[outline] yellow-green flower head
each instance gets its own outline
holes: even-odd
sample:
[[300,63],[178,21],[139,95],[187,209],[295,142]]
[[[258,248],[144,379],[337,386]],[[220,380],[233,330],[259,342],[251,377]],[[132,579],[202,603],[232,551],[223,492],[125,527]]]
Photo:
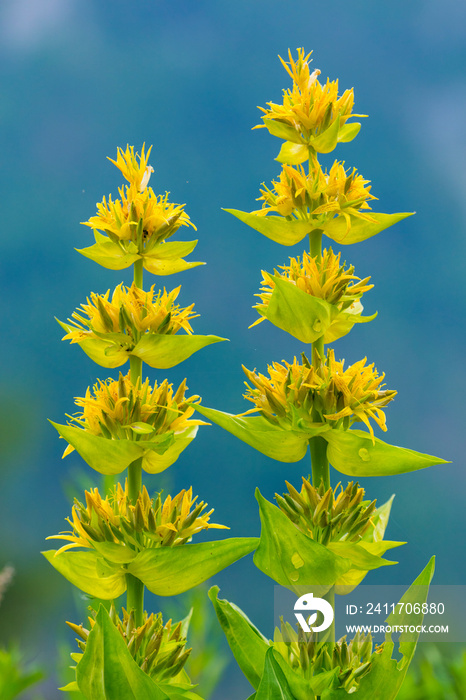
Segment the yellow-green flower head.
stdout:
[[367,201],[377,199],[370,193],[371,185],[367,186],[370,181],[366,180],[354,168],[351,172],[344,169],[344,162],[335,161],[329,172],[324,171],[316,160],[307,175],[302,165],[293,166],[284,164],[278,180],[272,182],[272,190],[263,185],[260,200],[264,201],[262,209],[252,213],[264,216],[273,212],[285,217],[292,216],[300,220],[309,220],[315,229],[336,217],[341,216],[346,220],[347,233],[351,227],[351,217],[374,223],[373,217],[361,210],[371,210]]
[[317,420],[329,423],[331,427],[347,429],[356,421],[364,422],[374,441],[374,434],[369,419],[373,419],[385,432],[385,415],[382,409],[395,397],[396,391],[382,390],[383,373],[380,377],[373,365],[366,365],[366,358],[344,369],[344,361],[336,361],[333,350],[328,350],[326,361],[316,368],[312,366],[304,354],[302,364],[295,357],[292,364],[285,361],[281,364],[276,362],[268,366],[269,377],[253,372],[243,367],[245,373],[253,386],[246,384],[247,392],[244,396],[256,406],[249,413],[257,411],[270,422],[286,429],[301,430],[311,429]]
[[[80,309],[74,312],[69,320],[72,325],[70,330],[63,338],[75,343],[92,338],[100,338],[107,336],[110,340],[112,332],[126,335],[126,348],[132,349],[144,333],[153,333],[171,335],[183,329],[189,334],[193,333],[190,321],[199,315],[193,313],[194,303],[185,309],[175,303],[182,286],[170,291],[155,291],[155,284],[147,291],[140,290],[133,282],[132,287],[126,287],[122,284],[117,286],[110,297],[110,289],[103,296],[92,292],[86,304],[82,304]],[[122,338],[118,338],[119,344]]]
[[[182,633],[182,623],[173,624],[171,620],[164,624],[161,613],[148,615],[144,610],[142,625],[136,627],[133,610],[130,614],[123,608],[121,617],[117,614],[113,601],[109,611],[110,618],[120,633],[134,660],[143,671],[156,681],[170,682],[181,672],[190,654],[191,649],[186,649],[186,639]],[[73,660],[78,663],[85,651],[89,635],[95,624],[96,612],[91,609],[92,616],[88,618],[89,622],[89,630],[83,626],[68,622],[66,623],[78,636],[77,642],[82,653],[72,653]]]
[[[331,82],[328,78],[325,84],[321,84],[318,79],[321,71],[317,69],[311,73],[309,66],[311,52],[305,56],[303,48],[299,48],[297,60],[294,60],[289,49],[289,64],[279,56],[280,60],[293,82],[292,88],[283,90],[283,104],[268,103],[268,109],[258,108],[264,113],[262,117],[265,123],[254,128],[265,126],[272,133],[294,143],[307,144],[319,152],[321,144],[318,139],[329,130],[338,132],[345,124],[350,117],[363,115],[353,115],[354,96],[353,89],[347,90],[339,97],[338,92],[338,80]],[[337,138],[331,148],[325,147],[324,152],[335,148]],[[280,128],[283,124],[285,128],[280,134]],[[275,121],[276,127],[270,124]]]
[[[82,408],[82,412],[69,417],[71,421],[93,435],[100,436],[110,439],[126,439],[142,441],[152,440],[157,436],[173,431],[176,437],[195,426],[207,424],[199,420],[190,420],[196,408],[191,404],[200,400],[199,396],[184,397],[187,388],[185,379],[174,393],[172,384],[165,380],[159,386],[155,381],[153,387],[149,385],[149,378],[143,384],[138,378],[137,385],[132,385],[129,371],[126,376],[120,375],[118,381],[111,378],[103,381],[99,380],[92,389],[88,388],[84,397],[76,397],[75,404]],[[65,451],[64,456],[72,452],[74,448],[70,444]]]
[[332,542],[359,542],[367,532],[368,539],[372,540],[369,530],[374,529],[375,525],[372,519],[377,502],[364,500],[364,489],[357,483],[350,482],[344,490],[341,483],[334,489],[325,490],[322,482],[318,488],[312,485],[309,480],[302,477],[302,485],[300,493],[287,481],[288,492],[282,496],[275,494],[278,506],[285,514],[302,532],[321,544],[327,545]]
[[[327,644],[320,642],[311,634],[306,635],[299,626],[298,632],[287,622],[281,621],[281,629],[275,628],[273,647],[296,673],[304,679],[314,679],[318,674],[332,671],[338,668],[335,688],[343,688],[349,695],[357,690],[360,680],[370,672],[373,652],[373,645],[370,633],[366,635],[358,632],[352,640],[347,643],[345,635],[335,643]],[[374,653],[381,653],[383,645],[376,648]]]
[[179,546],[191,540],[192,536],[204,529],[229,529],[224,526],[208,522],[214,509],[204,512],[208,505],[203,502],[197,503],[197,496],[192,496],[192,489],[184,489],[173,498],[169,495],[163,502],[160,494],[151,499],[145,485],[134,504],[129,496],[127,480],[124,488],[118,483],[110,496],[102,498],[97,488],[85,492],[85,505],[75,499],[71,519],[66,519],[73,530],[46,539],[61,539],[70,542],[59,549],[55,556],[69,549],[79,547],[96,549],[103,552],[102,543],[111,543],[136,553],[149,548]]
[[[274,314],[268,310],[276,285],[276,279],[284,280],[310,296],[324,300],[338,309],[337,314],[323,335],[324,343],[330,343],[346,334],[360,318],[363,308],[360,299],[365,292],[373,288],[369,283],[370,277],[361,279],[354,275],[354,266],[345,267],[346,263],[341,264],[340,260],[341,254],[335,255],[330,247],[320,256],[312,256],[304,250],[302,259],[290,257],[290,264],[285,266],[279,266],[280,272],[275,269],[274,276],[262,270],[263,281],[260,293],[255,295],[260,298],[261,303],[254,306],[261,316],[251,327],[261,322],[267,318],[274,323]],[[292,322],[289,331],[293,334]]]
[[127,146],[126,151],[118,149],[116,160],[108,158],[119,169],[130,184],[118,188],[119,198],[115,199],[110,195],[97,204],[97,214],[82,224],[94,229],[95,245],[79,250],[82,254],[109,269],[124,269],[142,258],[144,268],[155,274],[172,274],[200,264],[186,261],[182,258],[192,252],[198,241],[173,242],[165,243],[181,226],[191,226],[196,228],[184,210],[184,205],[168,202],[168,191],[163,195],[156,195],[148,183],[154,168],[147,163],[152,146],[145,154],[144,145],[140,155],[134,152],[134,147]]

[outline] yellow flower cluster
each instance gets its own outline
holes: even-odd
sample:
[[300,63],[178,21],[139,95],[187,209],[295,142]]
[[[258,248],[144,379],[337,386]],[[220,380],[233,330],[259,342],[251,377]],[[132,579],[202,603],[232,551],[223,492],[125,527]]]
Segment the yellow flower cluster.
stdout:
[[96,230],[104,232],[113,241],[131,241],[137,246],[140,253],[148,253],[155,244],[164,241],[177,231],[182,225],[195,227],[184,210],[184,205],[171,204],[168,200],[168,194],[157,196],[147,184],[153,169],[148,163],[150,147],[146,155],[142,146],[141,155],[134,153],[133,147],[127,147],[125,152],[119,147],[116,161],[109,158],[121,171],[130,184],[119,189],[120,199],[112,200],[111,195],[97,204],[97,215],[82,223]]
[[[178,675],[189,657],[191,649],[185,649],[186,641],[182,633],[182,622],[174,625],[171,620],[164,624],[161,613],[149,615],[144,611],[142,625],[136,627],[133,610],[129,613],[123,608],[121,618],[117,615],[113,601],[109,613],[111,620],[120,633],[132,657],[141,669],[153,679],[159,681],[168,681]],[[78,635],[78,645],[81,651],[85,652],[89,635],[95,624],[96,611],[92,611],[93,617],[89,617],[89,630],[83,626],[68,622],[68,626]],[[73,660],[80,660],[80,655],[73,655]]]
[[[312,256],[304,250],[302,259],[290,257],[290,264],[285,266],[278,266],[283,272],[274,271],[274,275],[262,270],[263,278],[261,292],[255,295],[259,297],[262,303],[253,307],[259,310],[265,310],[269,304],[275,285],[274,276],[286,280],[309,295],[322,299],[336,306],[342,311],[347,310],[359,300],[365,292],[373,288],[373,285],[368,284],[370,277],[361,279],[354,275],[354,265],[345,269],[345,263],[340,263],[341,253],[335,254],[331,248],[324,250],[322,256]],[[262,316],[253,325],[265,320]]]
[[246,384],[247,392],[244,397],[256,406],[250,412],[258,412],[265,418],[275,424],[280,424],[287,429],[305,429],[318,421],[330,422],[333,426],[347,428],[355,421],[361,421],[367,426],[373,439],[374,435],[369,419],[373,419],[382,430],[386,430],[386,418],[382,409],[393,399],[397,392],[392,390],[381,390],[384,375],[379,376],[373,365],[366,365],[366,358],[344,369],[344,361],[335,361],[334,350],[328,350],[326,361],[316,368],[312,366],[304,354],[302,364],[295,357],[292,364],[285,362],[281,364],[276,362],[268,366],[269,377],[251,371],[243,366],[243,370],[253,386]]
[[294,60],[289,49],[289,64],[279,56],[280,60],[293,81],[292,89],[283,90],[283,104],[267,103],[270,109],[259,108],[264,114],[262,118],[266,120],[274,120],[290,127],[296,132],[296,141],[308,144],[311,140],[329,128],[338,118],[342,127],[350,116],[361,116],[352,114],[354,99],[353,89],[346,90],[340,98],[338,94],[338,80],[332,82],[327,79],[326,85],[322,85],[319,81],[320,70],[310,72],[309,61],[312,52],[304,56],[304,48],[298,48],[298,60]]
[[68,339],[74,344],[93,337],[100,338],[112,333],[123,333],[128,336],[128,340],[135,344],[144,333],[176,334],[181,328],[191,335],[192,329],[189,321],[199,315],[192,313],[195,304],[182,308],[175,303],[181,288],[180,286],[170,292],[166,290],[155,292],[155,284],[147,292],[140,289],[134,284],[130,287],[124,287],[122,283],[116,287],[110,301],[110,289],[103,295],[92,293],[86,304],[82,304],[80,309],[74,312],[69,320],[72,325],[63,340]]
[[72,511],[72,518],[67,520],[72,527],[72,532],[64,532],[46,539],[61,539],[71,542],[57,551],[56,555],[69,549],[77,547],[94,548],[94,543],[108,542],[122,545],[135,552],[148,548],[167,546],[171,547],[183,544],[191,539],[193,535],[204,529],[229,529],[222,525],[208,523],[213,510],[202,512],[208,507],[204,502],[196,503],[197,497],[192,495],[192,488],[182,491],[173,498],[169,495],[163,502],[159,493],[155,499],[151,499],[144,485],[135,503],[129,499],[128,482],[126,481],[124,490],[121,484],[117,484],[111,495],[103,499],[97,488],[85,492],[85,505],[76,499]]
[[316,161],[307,175],[302,165],[295,166],[283,165],[278,181],[272,181],[273,188],[269,189],[264,184],[258,201],[264,200],[263,208],[253,213],[265,216],[270,213],[277,213],[283,217],[294,215],[298,218],[306,220],[317,218],[318,222],[324,223],[327,219],[339,214],[346,218],[348,231],[351,225],[350,215],[372,222],[373,218],[362,210],[371,210],[368,201],[377,198],[370,191],[369,181],[364,179],[355,169],[350,173],[345,170],[344,163],[335,161],[327,174]]
[[[82,408],[82,412],[69,417],[72,421],[85,430],[93,434],[111,439],[121,438],[143,440],[172,431],[180,434],[192,426],[205,424],[202,420],[190,420],[195,410],[191,403],[198,401],[200,397],[195,395],[185,399],[186,381],[185,379],[173,394],[173,385],[164,380],[159,386],[155,381],[153,389],[149,384],[149,378],[143,383],[139,380],[133,386],[129,371],[126,376],[120,375],[118,380],[109,379],[97,382],[92,389],[88,388],[85,397],[76,397],[75,404]],[[65,455],[74,450],[70,445],[65,451]]]

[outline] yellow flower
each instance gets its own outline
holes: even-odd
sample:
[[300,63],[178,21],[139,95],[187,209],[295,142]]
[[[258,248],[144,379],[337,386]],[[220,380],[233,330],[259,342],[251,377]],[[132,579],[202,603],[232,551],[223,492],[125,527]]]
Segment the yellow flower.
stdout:
[[295,357],[292,364],[285,361],[281,364],[276,362],[268,367],[269,377],[251,371],[243,366],[243,370],[253,386],[246,384],[247,392],[244,397],[256,406],[247,413],[258,412],[272,424],[281,425],[284,429],[307,430],[317,422],[322,421],[329,423],[331,427],[347,429],[356,421],[364,421],[374,441],[374,434],[369,419],[373,419],[385,432],[385,415],[382,409],[393,399],[397,392],[392,390],[380,390],[384,375],[379,376],[373,365],[366,366],[366,358],[358,362],[344,370],[344,361],[335,361],[333,350],[328,350],[326,361],[316,368],[311,365],[303,353],[302,364]]
[[[134,347],[143,334],[150,333],[169,335],[175,334],[182,329],[192,335],[191,320],[199,315],[192,312],[194,304],[182,309],[175,301],[182,287],[180,286],[168,293],[165,289],[156,293],[154,284],[147,293],[140,289],[133,283],[131,287],[124,287],[122,283],[116,287],[110,301],[110,289],[103,295],[92,293],[85,304],[72,314],[68,333],[62,339],[68,339],[74,344],[90,338],[101,338],[107,335],[110,341],[112,333],[125,334],[128,349]],[[118,337],[118,344],[122,339]]]
[[[362,280],[354,275],[354,266],[345,269],[345,263],[341,264],[340,259],[341,254],[335,255],[330,247],[322,255],[313,257],[304,251],[302,258],[290,258],[290,264],[285,266],[278,266],[284,272],[274,271],[274,276],[262,270],[263,281],[260,293],[255,295],[260,298],[261,303],[254,306],[260,314],[266,314],[275,286],[275,279],[279,278],[285,280],[307,294],[324,300],[333,305],[339,307],[340,313],[324,334],[324,343],[332,342],[348,332],[360,316],[363,308],[359,301],[363,294],[374,287],[368,283],[370,276]],[[266,316],[262,315],[251,327],[265,320]]]
[[293,216],[301,220],[310,220],[316,229],[335,217],[344,216],[348,232],[351,227],[351,216],[371,222],[375,221],[371,216],[362,210],[371,210],[367,200],[377,199],[370,192],[371,187],[365,187],[370,182],[364,179],[355,169],[350,173],[344,169],[344,163],[335,161],[327,174],[315,160],[307,176],[302,165],[295,167],[284,164],[278,181],[272,181],[273,188],[269,189],[264,185],[259,199],[264,201],[262,209],[252,213],[264,216],[270,213],[276,213],[282,216]]
[[197,496],[192,496],[192,489],[184,489],[173,498],[169,495],[163,502],[160,494],[151,499],[145,485],[134,504],[129,497],[127,480],[124,488],[118,483],[110,496],[102,498],[97,488],[85,492],[85,505],[75,499],[71,519],[66,519],[73,530],[46,539],[60,539],[70,542],[59,549],[55,556],[69,549],[77,547],[98,548],[100,543],[106,542],[122,545],[135,553],[148,548],[178,546],[189,541],[193,535],[205,529],[229,529],[224,526],[208,522],[214,509],[204,512],[208,505],[203,502],[197,503]]
[[[206,425],[203,421],[190,419],[195,410],[193,403],[199,400],[199,396],[184,397],[187,388],[185,379],[174,393],[172,384],[165,380],[159,385],[155,382],[153,388],[149,384],[149,378],[143,384],[139,379],[135,387],[131,382],[129,373],[124,377],[121,373],[118,380],[108,379],[104,381],[98,380],[91,391],[88,387],[85,397],[76,397],[75,404],[82,408],[82,412],[68,417],[76,424],[91,434],[112,439],[153,440],[155,436],[172,431],[177,435],[183,433],[193,426]],[[74,449],[70,444],[65,451],[64,457]]]
[[[147,675],[159,682],[170,683],[182,670],[190,654],[191,649],[185,649],[186,641],[182,631],[182,621],[174,625],[171,620],[164,624],[161,612],[157,614],[144,612],[142,625],[136,627],[133,610],[129,614],[123,607],[121,619],[117,613],[113,601],[109,611],[110,618],[122,637],[135,662]],[[91,609],[91,617],[89,617],[89,630],[83,626],[68,622],[66,623],[78,636],[77,642],[81,652],[85,652],[89,634],[94,627],[96,620],[97,612]],[[73,661],[80,662],[82,654],[72,654]]]
[[121,148],[117,148],[117,161],[110,158],[107,159],[120,169],[123,175],[138,192],[143,192],[147,186],[150,176],[154,171],[153,167],[147,164],[152,147],[150,146],[146,155],[144,151],[145,145],[144,143],[141,150],[141,155],[134,153],[134,148],[127,145],[125,153]]
[[[352,114],[354,99],[353,89],[347,90],[339,97],[338,92],[338,80],[332,82],[328,79],[324,86],[319,81],[320,70],[315,70],[311,73],[309,67],[309,59],[312,52],[304,56],[304,48],[299,48],[297,61],[293,59],[289,49],[289,64],[279,56],[281,62],[292,79],[293,83],[292,88],[283,91],[283,104],[268,103],[268,109],[258,107],[264,114],[262,118],[266,123],[255,128],[265,127],[270,128],[268,123],[271,119],[279,125],[283,125],[287,128],[282,137],[294,142],[313,146],[319,151],[319,146],[316,139],[335,124],[338,119],[337,128],[342,128],[350,116],[363,116]],[[281,136],[280,132],[271,130],[275,134]]]

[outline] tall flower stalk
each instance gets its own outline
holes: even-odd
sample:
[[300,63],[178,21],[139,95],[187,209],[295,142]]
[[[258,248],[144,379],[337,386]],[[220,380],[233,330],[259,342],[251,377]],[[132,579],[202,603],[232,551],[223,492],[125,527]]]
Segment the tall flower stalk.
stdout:
[[[157,275],[170,275],[200,264],[184,260],[198,241],[169,241],[181,226],[193,226],[182,205],[170,204],[167,194],[158,197],[148,184],[153,170],[143,145],[140,155],[130,147],[119,149],[114,163],[129,183],[119,189],[119,199],[104,198],[96,214],[84,223],[94,231],[95,244],[79,252],[111,271],[134,267],[131,287],[119,284],[112,293],[92,293],[67,322],[59,322],[72,344],[78,344],[89,358],[104,368],[118,368],[129,362],[129,372],[98,381],[75,401],[81,411],[70,416],[67,425],[52,423],[67,444],[64,456],[75,450],[93,470],[111,478],[126,472],[125,481],[115,483],[108,494],[100,494],[98,487],[85,492],[83,499],[76,498],[67,522],[71,529],[49,538],[66,541],[60,549],[43,552],[49,562],[75,586],[92,598],[108,601],[106,606],[95,605],[87,626],[68,623],[77,634],[80,653],[71,655],[76,663],[76,679],[63,690],[78,690],[89,700],[113,700],[117,697],[165,700],[184,698],[201,700],[184,669],[190,650],[185,648],[189,621],[163,623],[161,614],[144,611],[144,589],[161,596],[176,595],[190,589],[256,548],[257,538],[232,538],[190,545],[192,539],[200,530],[225,527],[210,522],[211,510],[186,487],[176,495],[149,494],[143,482],[143,473],[158,474],[171,466],[192,441],[203,421],[192,417],[200,396],[186,396],[186,379],[177,389],[166,379],[145,378],[145,365],[159,370],[173,367],[203,348],[225,339],[194,334],[190,323],[196,316],[192,304],[184,308],[175,303],[182,288],[144,290],[144,271]],[[121,609],[117,599],[126,592],[126,603]]]
[[[283,93],[282,104],[270,103],[263,110],[261,127],[283,141],[276,160],[283,166],[277,179],[260,189],[261,209],[250,212],[227,209],[235,217],[276,243],[291,247],[308,238],[309,248],[271,272],[265,271],[255,310],[261,315],[253,326],[265,319],[306,345],[299,359],[270,363],[267,375],[243,367],[247,378],[245,398],[255,406],[237,417],[199,404],[196,411],[269,457],[288,463],[300,461],[310,451],[310,477],[303,476],[301,490],[291,478],[283,495],[276,494],[277,506],[267,501],[257,489],[262,529],[260,542],[254,556],[255,565],[278,584],[301,595],[304,587],[316,587],[333,606],[334,596],[352,591],[371,570],[394,563],[382,555],[403,543],[383,540],[393,499],[380,506],[365,498],[364,491],[353,478],[399,474],[444,462],[439,458],[387,444],[375,436],[374,424],[386,432],[386,408],[398,392],[385,388],[384,377],[365,357],[349,367],[327,346],[350,332],[357,323],[372,321],[376,314],[364,318],[361,299],[372,287],[368,279],[357,278],[353,265],[347,266],[332,245],[346,246],[366,240],[411,215],[407,213],[387,214],[373,211],[375,198],[369,182],[356,169],[336,160],[327,168],[320,161],[340,144],[355,139],[361,126],[353,112],[353,89],[340,94],[337,81],[319,82],[320,70],[310,71],[310,55],[299,49],[295,59],[290,51],[288,62],[280,59],[293,83]],[[335,640],[332,630],[315,635],[284,623],[272,640],[264,638],[240,610],[218,596],[216,587],[210,593],[217,615],[240,667],[253,686],[255,700],[277,697],[299,700],[319,699],[334,700],[353,693],[360,699],[394,700],[416,647],[416,639],[400,639],[404,662],[397,667],[391,660],[392,642],[389,634],[384,645],[374,650],[371,637]],[[433,573],[433,559],[414,583],[428,585]],[[348,485],[333,485],[333,469],[352,478]],[[406,596],[427,595],[425,585],[422,594],[409,590]],[[323,237],[331,240],[323,250]],[[366,431],[353,427],[362,423]]]

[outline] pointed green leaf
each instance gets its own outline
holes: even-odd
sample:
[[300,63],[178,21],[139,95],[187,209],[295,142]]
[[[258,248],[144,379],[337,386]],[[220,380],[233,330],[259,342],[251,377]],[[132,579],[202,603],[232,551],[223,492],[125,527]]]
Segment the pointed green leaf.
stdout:
[[292,669],[278,651],[276,648],[274,657],[284,673],[286,680],[294,698],[297,700],[312,700],[317,696],[322,695],[327,689],[332,688],[337,680],[339,669],[338,667],[330,671],[325,671],[317,674],[308,679],[299,674]]
[[338,135],[338,142],[349,142],[353,140],[358,134],[361,128],[361,124],[356,122],[351,123],[347,123],[340,127]]
[[[182,451],[188,447],[197,434],[198,426],[194,425],[181,433],[175,434],[173,443],[162,453],[157,449],[157,445],[145,452],[142,462],[142,467],[147,473],[154,474],[162,472],[173,464],[178,458]],[[145,447],[147,446],[151,448],[153,441],[143,443]]]
[[289,220],[284,217],[278,216],[264,216],[254,213],[243,212],[239,210],[230,209],[223,210],[230,213],[247,225],[274,241],[283,245],[291,246],[299,242],[315,228],[312,222],[309,222],[295,219]]
[[[396,564],[397,562],[388,561],[377,555],[368,551],[368,548],[358,543],[350,542],[329,542],[327,546],[329,550],[341,557],[344,557],[350,560],[353,568],[366,571],[372,570],[384,566]],[[388,543],[387,549],[390,548],[390,543]]]
[[287,141],[281,146],[279,154],[275,160],[281,163],[293,165],[297,165],[309,159],[309,147],[306,145],[294,143]]
[[264,124],[270,134],[294,143],[301,144],[304,142],[298,131],[293,127],[282,122],[267,118],[263,118]]
[[94,546],[98,553],[102,555],[106,560],[115,564],[126,564],[133,560],[137,556],[137,552],[122,544],[114,542],[106,541],[100,542],[94,541]]
[[328,153],[334,150],[338,142],[338,138],[340,127],[340,119],[339,115],[330,126],[325,131],[315,138],[311,138],[310,143],[315,150],[319,153]]
[[77,682],[80,690],[88,700],[169,700],[169,696],[161,690],[151,678],[141,670],[132,657],[120,633],[111,621],[105,608],[101,605],[96,618],[96,622],[88,637],[84,654],[79,663],[76,670]]
[[373,223],[354,216],[350,216],[351,222],[351,227],[348,232],[346,219],[342,216],[337,216],[319,226],[328,237],[340,244],[351,244],[363,241],[377,234],[387,228],[414,214],[412,213],[401,213],[391,214],[375,213],[371,211],[367,214],[376,221]]
[[258,543],[258,538],[232,538],[224,540],[195,544],[187,544],[174,547],[164,547],[143,550],[128,566],[128,572],[140,579],[151,592],[157,595],[166,596],[177,595],[193,588],[239,559],[253,551]]
[[80,347],[91,360],[100,366],[107,368],[114,368],[122,366],[129,358],[129,354],[126,348],[113,345],[107,341],[97,338],[92,338],[81,341],[77,343]]
[[322,586],[321,596],[335,583],[340,576],[348,571],[352,566],[352,561],[333,553],[329,549],[303,534],[286,516],[280,509],[264,499],[257,488],[256,495],[260,507],[261,529],[260,543],[254,555],[254,564],[264,573],[281,585],[293,590],[299,587],[311,585],[316,586]]
[[295,700],[287,683],[286,678],[280,666],[275,658],[273,649],[271,648],[266,652],[264,671],[260,685],[255,696],[255,700]]
[[[399,639],[399,652],[404,656],[399,662],[391,658],[394,646],[391,634],[387,634],[382,653],[374,653],[371,658],[372,666],[369,674],[363,677],[355,696],[359,700],[395,700],[414,654],[419,634],[414,635],[403,631]],[[422,609],[422,603],[427,601],[428,588],[432,578],[434,569],[434,557],[429,563],[402,598],[400,603],[419,603]],[[422,613],[409,615],[396,613],[390,615],[386,621],[386,625],[395,626],[419,626],[422,622],[423,617]],[[340,700],[341,696],[338,691],[332,691],[327,695],[323,696],[327,700]],[[401,609],[397,605],[396,610]]]
[[373,444],[370,434],[363,431],[332,429],[323,434],[328,443],[327,455],[330,463],[337,471],[350,476],[384,476],[405,473],[439,464],[446,464],[446,460],[429,455],[416,452],[408,449],[390,445],[377,438]]
[[106,241],[101,243],[97,243],[89,247],[82,249],[75,249],[84,256],[92,260],[107,269],[115,270],[119,270],[127,268],[140,258],[139,254],[128,252],[118,244],[106,239]]
[[373,527],[368,530],[363,534],[361,542],[370,542],[377,543],[383,541],[383,537],[388,523],[392,505],[395,495],[393,494],[389,500],[376,509],[371,518]]
[[152,274],[159,275],[169,275],[188,270],[200,265],[204,265],[204,262],[187,262],[181,258],[171,259],[160,259],[149,254],[143,257],[143,265],[146,270]]
[[165,453],[173,442],[173,432],[157,435],[150,441],[139,442],[127,439],[114,440],[94,435],[82,429],[67,425],[61,425],[50,421],[62,438],[72,445],[89,466],[101,474],[113,475],[121,473],[135,460],[154,450]]
[[206,336],[200,335],[163,335],[148,333],[141,338],[133,350],[131,354],[141,359],[150,366],[157,369],[165,369],[173,367],[184,361],[199,350],[214,343],[225,341],[227,339],[211,335]]
[[209,420],[218,425],[260,452],[273,459],[284,462],[296,462],[303,458],[308,448],[308,441],[311,436],[317,435],[330,428],[325,424],[316,424],[316,428],[307,432],[289,431],[273,425],[260,416],[237,416],[196,404],[196,410]]
[[143,259],[146,260],[154,258],[160,260],[175,260],[189,255],[195,248],[199,240],[194,240],[192,241],[177,241],[163,242],[156,245],[150,250],[150,252],[143,255]]
[[313,343],[325,333],[339,313],[338,308],[319,298],[306,293],[294,284],[274,275],[273,280],[275,285],[268,305],[263,307],[256,307],[259,312],[276,326],[305,343]]
[[235,605],[226,600],[218,599],[219,588],[215,586],[209,590],[209,596],[214,606],[218,619],[234,657],[243,673],[256,690],[259,686],[264,668],[265,655],[269,647],[269,642],[259,631],[242,611]]
[[66,551],[55,556],[56,550],[49,550],[42,553],[52,566],[74,585],[89,595],[104,600],[114,600],[124,593],[126,586],[125,574],[123,570],[104,577],[98,575],[98,564],[101,559],[101,555],[94,551]]

